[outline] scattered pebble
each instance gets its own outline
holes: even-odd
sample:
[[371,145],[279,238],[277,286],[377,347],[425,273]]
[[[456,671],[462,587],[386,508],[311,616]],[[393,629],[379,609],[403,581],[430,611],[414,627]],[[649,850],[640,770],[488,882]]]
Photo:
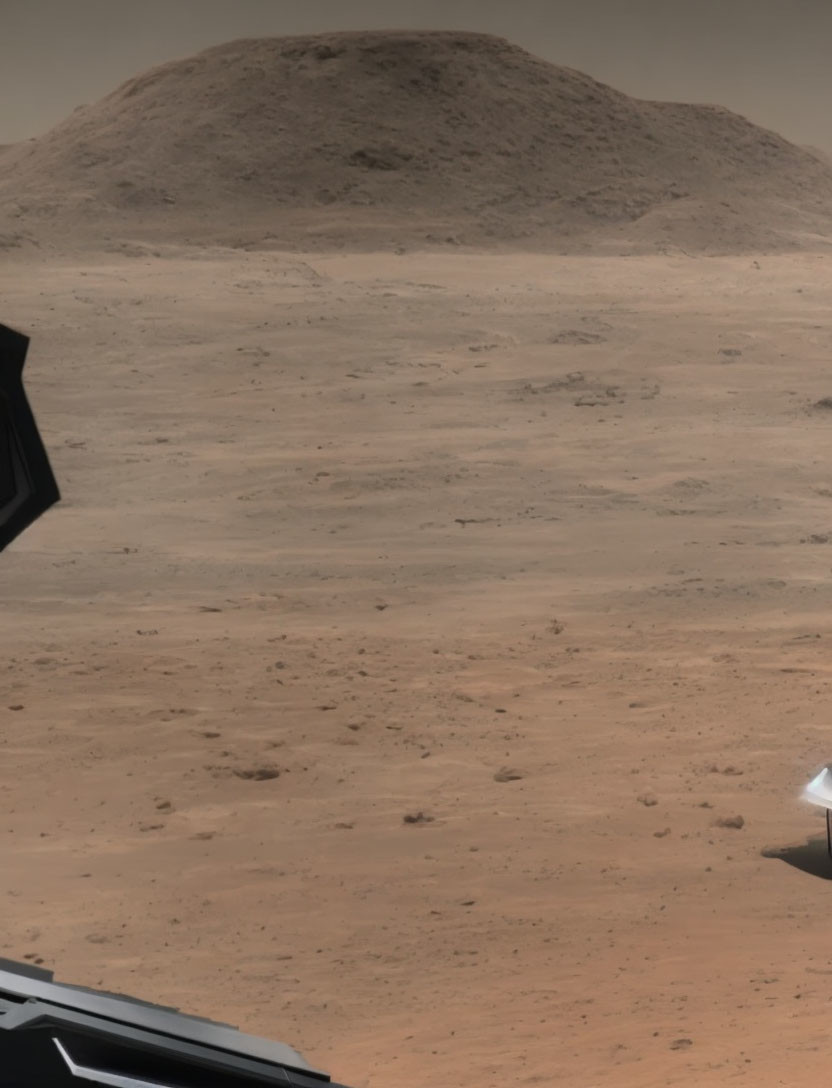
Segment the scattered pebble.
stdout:
[[522,779],[525,776],[520,772],[511,768],[503,767],[494,774],[494,781],[503,783]]
[[725,828],[742,829],[745,823],[744,819],[742,815],[737,815],[733,816],[729,816],[719,818],[714,822],[714,826]]
[[233,774],[237,777],[247,780],[261,781],[275,779],[279,777],[281,772],[277,767],[262,766],[248,769],[234,769]]

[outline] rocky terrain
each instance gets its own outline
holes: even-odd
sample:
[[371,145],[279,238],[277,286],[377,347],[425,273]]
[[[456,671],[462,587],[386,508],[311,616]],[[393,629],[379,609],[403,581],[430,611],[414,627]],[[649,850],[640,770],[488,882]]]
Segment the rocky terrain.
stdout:
[[96,103],[81,107],[48,134],[12,148],[0,158],[0,233],[8,246],[34,237],[42,245],[98,245],[133,239],[319,249],[442,245],[499,246],[567,253],[695,252],[715,254],[817,247],[832,237],[832,168],[826,160],[718,106],[640,101],[576,71],[549,63],[502,39],[480,34],[437,32],[348,33],[235,41],[141,73]]

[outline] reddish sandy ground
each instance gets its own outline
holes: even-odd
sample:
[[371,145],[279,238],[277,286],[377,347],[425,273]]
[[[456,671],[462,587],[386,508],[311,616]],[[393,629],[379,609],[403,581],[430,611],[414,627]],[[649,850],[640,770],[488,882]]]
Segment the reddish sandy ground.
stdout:
[[800,787],[832,754],[829,713],[832,618],[832,412],[812,405],[832,393],[829,258],[599,259],[425,254],[303,257],[171,250],[152,256],[3,261],[1,320],[31,334],[27,387],[65,499],[1,556],[5,675],[0,701],[3,956],[46,962],[61,980],[119,990],[281,1039],[354,1088],[552,1084],[624,1088],[754,1081],[755,1088],[810,1083],[828,1072],[832,947],[822,814],[797,802]]

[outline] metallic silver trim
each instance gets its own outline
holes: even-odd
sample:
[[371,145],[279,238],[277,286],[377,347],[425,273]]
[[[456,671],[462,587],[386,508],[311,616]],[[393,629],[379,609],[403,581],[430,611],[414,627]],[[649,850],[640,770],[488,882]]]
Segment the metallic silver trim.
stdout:
[[159,1082],[150,1082],[119,1074],[96,1070],[77,1065],[72,1059],[58,1038],[52,1038],[71,1073],[75,1077],[91,1081],[96,1084],[112,1086],[112,1088],[170,1088]]

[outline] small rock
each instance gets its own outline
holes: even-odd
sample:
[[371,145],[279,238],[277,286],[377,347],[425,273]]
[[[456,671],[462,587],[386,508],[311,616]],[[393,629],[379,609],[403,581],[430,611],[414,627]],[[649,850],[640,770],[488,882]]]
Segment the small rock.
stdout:
[[690,1038],[680,1038],[672,1041],[670,1045],[670,1049],[675,1050],[685,1050],[694,1044]]
[[233,774],[238,777],[247,780],[261,781],[275,779],[279,777],[281,772],[278,768],[274,767],[263,766],[249,769],[234,769]]
[[433,822],[434,817],[428,815],[421,811],[412,814],[410,813],[403,815],[403,822],[406,824],[417,824]]
[[494,774],[494,781],[503,783],[522,779],[525,776],[520,772],[511,768],[503,767]]
[[671,828],[666,828],[663,830],[654,832],[654,837],[659,838],[665,837],[671,833]]
[[715,821],[714,826],[725,828],[742,829],[744,826],[745,821],[742,815],[737,815],[735,816],[721,817]]
[[658,799],[652,794],[646,793],[638,796],[637,801],[647,807],[652,807],[658,805]]

